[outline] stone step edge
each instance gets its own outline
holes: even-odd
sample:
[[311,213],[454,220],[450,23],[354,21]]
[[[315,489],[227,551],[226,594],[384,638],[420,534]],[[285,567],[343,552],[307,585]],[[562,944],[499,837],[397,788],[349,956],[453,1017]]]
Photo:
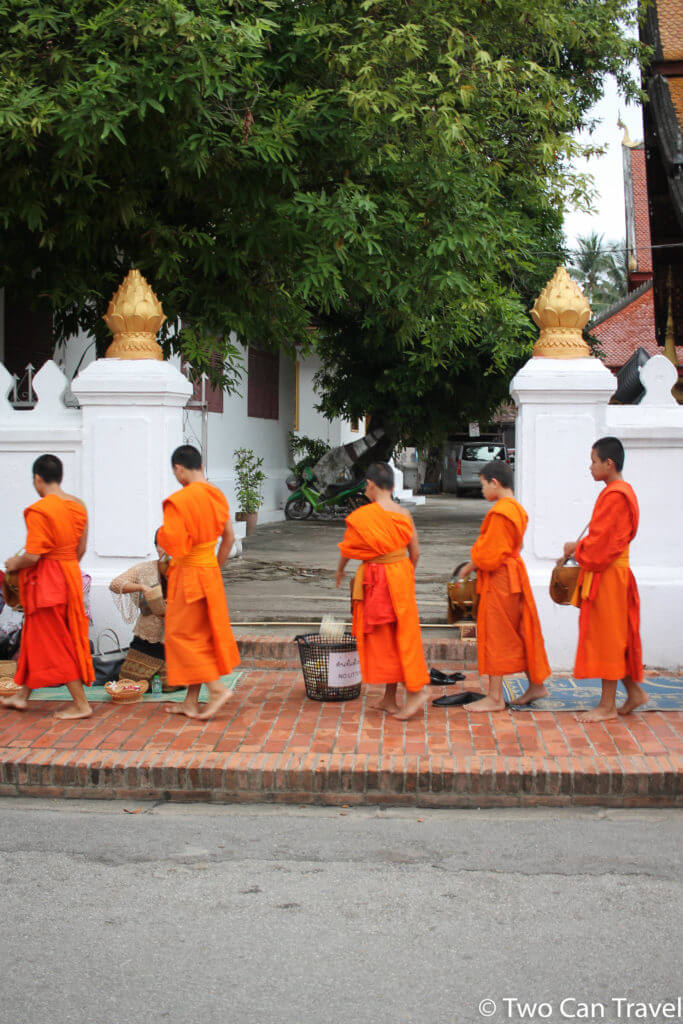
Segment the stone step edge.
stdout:
[[230,803],[234,802],[315,804],[338,806],[379,805],[428,807],[547,806],[591,805],[596,806],[681,806],[680,774],[669,760],[661,757],[603,758],[598,767],[584,768],[578,759],[487,756],[456,758],[439,755],[400,758],[371,755],[237,754],[142,751],[130,752],[23,750],[17,748],[0,750],[0,796],[32,796],[44,798],[81,798]]
[[[236,639],[243,667],[265,667],[271,663],[280,667],[300,667],[299,647],[294,641],[275,636],[243,634]],[[477,662],[477,639],[452,639],[444,640],[424,640],[423,645],[426,661],[431,665],[441,662],[452,664],[458,667],[475,667]]]

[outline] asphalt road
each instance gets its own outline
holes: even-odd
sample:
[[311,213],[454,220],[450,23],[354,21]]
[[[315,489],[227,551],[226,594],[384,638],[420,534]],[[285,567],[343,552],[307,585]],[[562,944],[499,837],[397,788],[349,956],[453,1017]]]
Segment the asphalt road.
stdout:
[[[615,999],[654,1003],[674,998],[680,977],[680,815],[668,810],[392,811],[148,805],[135,815],[136,804],[0,801],[1,903],[0,961],[3,971],[0,1024],[457,1024],[525,1020],[665,1020],[660,1009],[636,1016]],[[576,1013],[583,1002],[603,1005],[586,1016]],[[527,1012],[514,999],[543,1005]]]

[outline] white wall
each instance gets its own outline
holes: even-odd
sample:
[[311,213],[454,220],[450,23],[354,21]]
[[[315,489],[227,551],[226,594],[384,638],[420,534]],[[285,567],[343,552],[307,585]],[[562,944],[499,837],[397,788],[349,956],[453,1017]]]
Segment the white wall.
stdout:
[[0,510],[1,560],[18,551],[25,542],[26,534],[22,511],[39,498],[33,489],[31,467],[36,457],[47,452],[58,455],[64,463],[64,488],[84,499],[89,513],[88,545],[81,566],[92,578],[91,599],[95,637],[105,628],[114,627],[123,643],[129,639],[130,627],[122,622],[108,587],[111,579],[134,563],[154,556],[153,536],[161,518],[161,501],[178,484],[172,477],[168,455],[182,440],[182,410],[192,390],[187,380],[169,363],[150,360],[100,360],[93,363],[72,382],[81,408],[67,408],[63,400],[68,380],[53,360],[46,363],[35,376],[33,384],[38,399],[34,410],[15,411],[6,398],[13,378],[0,363],[0,478],[4,482]]
[[328,421],[315,407],[320,401],[320,396],[315,387],[314,378],[322,366],[317,356],[311,356],[299,362],[299,422],[297,434],[326,441],[333,448],[356,440],[365,435],[364,421],[359,421],[357,430],[353,430],[350,420],[338,418]]
[[[295,367],[292,361],[281,353],[279,364],[279,419],[275,420],[249,417],[247,400],[248,384],[246,369],[238,393],[224,396],[223,413],[208,413],[208,475],[210,480],[225,492],[233,514],[239,510],[235,492],[234,451],[240,447],[250,448],[264,460],[263,471],[268,475],[263,487],[264,504],[259,511],[259,522],[282,520],[284,506],[289,494],[284,481],[289,474],[290,460],[288,436],[295,424]],[[312,381],[320,365],[314,356],[299,363],[299,427],[297,434],[325,440],[333,447],[363,436],[364,430],[352,431],[350,422],[337,419],[328,422],[314,407],[320,400]],[[189,443],[201,444],[202,420],[200,411],[189,411],[186,416],[190,430],[185,432]]]
[[65,488],[80,495],[82,488],[82,432],[80,411],[65,408],[62,397],[67,382],[54,363],[48,362],[37,373],[33,382],[38,402],[33,410],[14,410],[6,399],[12,384],[12,377],[4,366],[0,363],[0,477],[2,481],[2,500],[0,504],[0,535],[2,539],[0,563],[23,547],[26,536],[22,510],[39,499],[32,485],[32,464],[38,456],[47,453],[56,454],[63,461]]
[[518,408],[516,466],[516,495],[530,516],[523,552],[537,604],[551,666],[555,670],[572,669],[578,634],[578,612],[574,607],[554,605],[549,596],[548,586],[553,565],[562,554],[563,543],[577,538],[589,519],[601,486],[593,481],[588,469],[592,444],[601,436],[618,436],[627,452],[623,477],[633,485],[640,505],[640,528],[630,550],[630,562],[640,591],[643,656],[647,666],[674,669],[683,665],[683,633],[680,626],[683,603],[683,535],[679,528],[683,499],[683,411],[670,394],[678,375],[670,362],[658,354],[640,370],[646,394],[640,406],[614,406],[607,404],[616,387],[616,378],[596,359],[557,360],[534,357],[515,376],[510,389]]
[[[259,522],[267,522],[283,518],[282,509],[288,493],[284,482],[288,472],[288,432],[292,429],[294,420],[294,364],[281,354],[279,366],[279,418],[275,420],[249,417],[247,402],[247,375],[245,371],[239,393],[224,396],[223,413],[208,413],[208,475],[210,480],[225,492],[233,515],[239,510],[235,490],[234,451],[241,447],[249,448],[264,459],[263,469],[267,476],[263,489],[264,505],[259,511]],[[186,414],[193,437],[187,439],[192,443],[200,442],[202,434],[201,412],[193,411]]]

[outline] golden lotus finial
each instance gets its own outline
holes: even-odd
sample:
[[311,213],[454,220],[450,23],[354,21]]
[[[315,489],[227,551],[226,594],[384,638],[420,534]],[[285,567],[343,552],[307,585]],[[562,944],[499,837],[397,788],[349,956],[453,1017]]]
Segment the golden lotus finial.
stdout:
[[541,292],[530,312],[535,323],[541,330],[539,338],[534,347],[533,355],[551,358],[578,358],[591,356],[590,350],[582,336],[582,330],[588,322],[591,314],[590,304],[580,288],[571,278],[564,267],[558,267],[554,275]]
[[132,269],[127,275],[112,298],[107,311],[103,318],[115,337],[106,352],[106,358],[135,359],[163,359],[162,350],[156,340],[157,333],[166,318],[160,302],[147,281],[138,270]]

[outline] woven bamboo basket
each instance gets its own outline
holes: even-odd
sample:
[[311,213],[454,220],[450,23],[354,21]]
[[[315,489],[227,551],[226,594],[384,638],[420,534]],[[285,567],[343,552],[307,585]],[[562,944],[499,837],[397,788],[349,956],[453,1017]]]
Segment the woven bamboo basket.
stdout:
[[0,680],[0,697],[10,697],[15,695],[21,688],[18,683],[17,685],[12,677],[2,677]]
[[17,667],[17,662],[13,660],[0,660],[0,679],[13,678],[15,675]]
[[134,703],[140,700],[147,691],[149,687],[148,682],[144,680],[120,679],[117,681],[110,681],[105,684],[105,690],[110,696],[113,703],[122,704]]
[[130,680],[144,680],[149,681],[155,673],[160,672],[164,667],[164,661],[153,657],[131,648],[127,651],[126,656],[119,673],[120,678],[124,678]]

